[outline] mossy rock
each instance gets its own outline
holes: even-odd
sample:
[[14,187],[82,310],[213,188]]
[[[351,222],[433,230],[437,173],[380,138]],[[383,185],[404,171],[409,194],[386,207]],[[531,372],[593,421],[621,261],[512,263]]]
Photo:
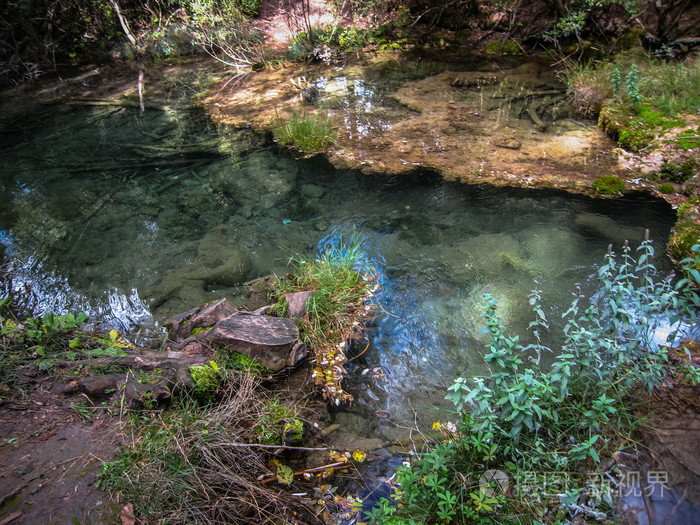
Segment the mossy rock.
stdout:
[[603,195],[620,195],[626,188],[625,184],[619,177],[612,175],[608,175],[594,180],[593,185],[594,190]]
[[303,438],[303,433],[304,427],[302,421],[296,418],[294,418],[286,422],[283,428],[283,441],[285,445],[297,445],[301,443]]
[[671,194],[676,193],[676,188],[671,184],[662,184],[658,187],[658,191],[663,194]]
[[197,366],[191,366],[189,369],[190,374],[196,386],[195,391],[195,396],[200,400],[205,402],[210,401],[216,391],[219,387],[221,382],[221,378],[219,374],[218,367],[214,361],[211,361],[209,365]]
[[485,47],[485,52],[489,54],[497,54],[520,55],[524,54],[523,50],[518,43],[513,40],[508,40],[504,41],[495,41],[488,43]]
[[668,251],[673,260],[677,262],[692,256],[692,247],[700,242],[700,224],[690,221],[683,221],[676,224],[668,244]]

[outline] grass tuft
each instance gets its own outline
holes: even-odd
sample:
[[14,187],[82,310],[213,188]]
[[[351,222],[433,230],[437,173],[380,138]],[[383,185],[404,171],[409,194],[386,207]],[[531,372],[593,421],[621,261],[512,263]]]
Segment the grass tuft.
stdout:
[[327,112],[308,115],[303,107],[300,111],[292,110],[291,115],[286,118],[278,117],[273,124],[273,132],[276,138],[281,144],[293,147],[304,153],[309,154],[323,150],[331,146],[336,136],[333,130],[331,119]]
[[295,271],[285,279],[279,279],[277,294],[279,298],[273,309],[278,315],[286,315],[288,308],[283,294],[291,292],[314,291],[307,301],[307,313],[297,321],[302,339],[313,353],[314,363],[313,374],[317,384],[322,385],[324,396],[335,404],[352,400],[352,396],[343,390],[340,383],[344,376],[345,346],[352,334],[360,328],[360,320],[367,312],[367,303],[378,286],[376,271],[367,258],[357,237],[353,237],[347,242],[336,236],[331,236],[318,256],[302,256],[292,258],[290,262]]

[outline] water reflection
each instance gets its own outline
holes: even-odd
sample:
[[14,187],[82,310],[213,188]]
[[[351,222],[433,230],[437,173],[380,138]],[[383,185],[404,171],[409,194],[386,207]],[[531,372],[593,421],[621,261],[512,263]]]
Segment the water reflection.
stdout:
[[[102,325],[159,337],[159,320],[219,297],[228,297],[234,305],[243,303],[241,282],[274,272],[283,273],[291,254],[315,250],[320,240],[337,231],[359,234],[368,253],[380,260],[385,285],[376,317],[369,327],[370,349],[350,367],[361,405],[399,421],[413,421],[409,400],[414,406],[435,402],[437,392],[458,375],[482,372],[478,354],[481,347],[481,295],[487,287],[499,301],[507,328],[520,333],[529,321],[528,293],[539,287],[554,318],[562,313],[557,305],[569,305],[574,282],[586,285],[609,244],[640,240],[646,227],[659,245],[664,243],[674,218],[668,204],[635,195],[616,201],[597,201],[553,191],[518,190],[448,183],[429,170],[403,176],[370,176],[334,169],[322,159],[295,159],[248,130],[214,130],[202,112],[188,107],[153,109],[72,106],[68,112],[59,106],[38,118],[24,120],[16,133],[4,137],[0,184],[6,203],[0,215],[0,236],[11,273],[2,282],[2,292],[14,292],[23,306],[34,312],[83,310]],[[343,92],[342,102],[359,115],[352,125],[358,134],[382,122],[376,106],[381,95],[367,82],[340,76],[325,81],[324,94]],[[667,268],[661,249],[655,264]]]

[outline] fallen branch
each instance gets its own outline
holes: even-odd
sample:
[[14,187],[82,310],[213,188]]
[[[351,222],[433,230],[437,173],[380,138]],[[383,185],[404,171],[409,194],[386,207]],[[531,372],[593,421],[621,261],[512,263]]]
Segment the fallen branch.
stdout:
[[326,447],[322,448],[302,447],[293,446],[277,445],[268,445],[255,443],[251,444],[245,443],[226,443],[221,446],[244,448],[252,448],[275,449],[293,450],[300,451],[327,451],[332,449]]

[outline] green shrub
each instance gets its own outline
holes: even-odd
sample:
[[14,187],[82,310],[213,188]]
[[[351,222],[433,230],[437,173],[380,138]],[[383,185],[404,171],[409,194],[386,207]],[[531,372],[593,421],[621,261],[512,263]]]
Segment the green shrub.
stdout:
[[675,187],[671,184],[661,184],[658,188],[658,192],[665,194],[672,194],[676,192],[676,191]]
[[626,188],[625,184],[619,177],[612,175],[608,175],[597,179],[595,179],[592,186],[594,190],[601,194],[608,195],[617,195],[623,192]]
[[[483,358],[491,374],[485,377],[456,378],[446,397],[455,404],[457,420],[432,426],[441,433],[437,444],[414,463],[397,470],[393,505],[386,499],[368,513],[372,523],[390,524],[451,522],[458,523],[505,523],[517,516],[531,518],[544,516],[552,507],[558,507],[558,523],[579,511],[582,504],[601,519],[614,512],[614,494],[592,480],[589,474],[617,450],[627,446],[619,437],[631,434],[640,420],[637,412],[645,402],[643,391],[649,392],[672,376],[697,382],[700,375],[692,366],[672,364],[666,345],[656,340],[657,331],[669,321],[679,330],[678,319],[693,323],[700,300],[694,288],[682,281],[674,288],[670,282],[657,276],[651,262],[654,252],[649,240],[640,245],[637,259],[626,243],[619,258],[610,250],[603,265],[597,270],[600,291],[588,300],[578,291],[564,317],[568,320],[561,334],[553,334],[540,302],[540,292],[534,290],[530,300],[534,319],[530,324],[529,344],[523,346],[517,336],[507,336],[494,299],[486,293],[484,316],[491,339]],[[499,483],[486,483],[496,469],[506,474],[520,493],[505,495],[497,490]],[[551,366],[544,367],[542,358],[545,353],[555,355]],[[557,473],[557,480],[547,479],[545,473]],[[555,347],[549,346],[550,337],[559,341]],[[666,341],[675,341],[675,331]],[[698,265],[698,257],[687,263]],[[527,487],[516,485],[525,480]]]
[[333,142],[336,135],[333,129],[331,119],[327,112],[307,115],[304,108],[300,111],[293,110],[288,118],[278,117],[273,124],[273,132],[276,138],[281,144],[293,147],[304,153],[310,154],[328,148]]

